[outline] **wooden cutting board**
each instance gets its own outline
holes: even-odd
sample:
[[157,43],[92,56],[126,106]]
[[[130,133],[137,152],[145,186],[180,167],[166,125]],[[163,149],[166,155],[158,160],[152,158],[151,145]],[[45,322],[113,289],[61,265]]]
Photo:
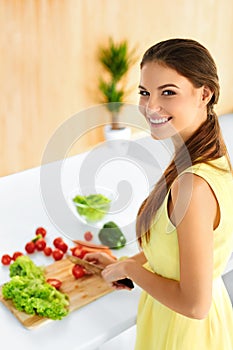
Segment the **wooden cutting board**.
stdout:
[[[56,278],[60,280],[62,284],[60,291],[68,295],[69,299],[69,308],[70,312],[74,311],[91,302],[99,298],[104,295],[113,291],[112,287],[109,287],[102,277],[97,275],[87,275],[83,277],[76,280],[71,272],[73,265],[68,259],[63,259],[50,265],[45,268],[45,272],[46,278]],[[34,315],[29,315],[23,312],[18,311],[13,305],[12,300],[5,300],[2,295],[2,289],[0,286],[0,300],[27,329],[32,329],[45,323],[52,320],[40,316]],[[68,315],[65,317],[69,317],[69,313]]]

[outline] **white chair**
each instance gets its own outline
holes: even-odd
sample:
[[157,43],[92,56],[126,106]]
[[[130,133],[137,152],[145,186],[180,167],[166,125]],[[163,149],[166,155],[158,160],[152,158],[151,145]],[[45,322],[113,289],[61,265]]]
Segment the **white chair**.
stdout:
[[219,121],[221,129],[228,151],[232,164],[233,162],[233,113],[229,113],[229,114],[220,115],[219,117]]

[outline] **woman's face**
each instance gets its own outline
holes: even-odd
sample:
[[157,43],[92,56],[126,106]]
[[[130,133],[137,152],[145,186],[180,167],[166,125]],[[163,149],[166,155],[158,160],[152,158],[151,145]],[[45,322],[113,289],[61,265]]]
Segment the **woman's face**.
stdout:
[[212,95],[209,89],[205,87],[195,88],[191,82],[185,77],[181,75],[175,70],[156,62],[146,62],[142,68],[139,89],[140,98],[139,103],[139,108],[141,112],[145,117],[150,127],[152,137],[156,139],[164,139],[170,137],[174,137],[178,134],[185,140],[189,138],[200,125],[207,117],[207,111],[206,106]]

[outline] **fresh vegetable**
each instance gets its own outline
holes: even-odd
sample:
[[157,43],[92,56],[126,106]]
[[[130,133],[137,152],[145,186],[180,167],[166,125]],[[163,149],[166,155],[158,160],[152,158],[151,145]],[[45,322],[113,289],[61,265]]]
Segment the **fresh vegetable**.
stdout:
[[33,261],[27,256],[21,256],[17,258],[17,259],[10,267],[10,277],[18,276],[23,277],[40,279],[44,280],[44,276],[43,269],[35,265]]
[[60,250],[64,253],[66,253],[68,249],[68,245],[65,243],[61,237],[57,237],[59,238],[54,239],[53,243],[56,248]]
[[46,256],[51,256],[52,254],[52,248],[47,246],[46,246],[43,251]]
[[10,265],[12,259],[11,258],[8,254],[6,254],[2,256],[1,261],[3,265]]
[[54,259],[55,260],[57,261],[62,259],[64,255],[64,254],[61,250],[57,249],[55,249],[52,253],[52,255]]
[[37,240],[36,239],[35,246],[38,251],[43,251],[46,246],[46,240],[45,242],[44,238],[41,238]]
[[72,269],[72,273],[75,278],[77,279],[82,277],[86,274],[85,269],[81,266],[77,264],[75,264]]
[[38,227],[36,230],[36,235],[40,235],[44,238],[45,237],[47,232],[46,229],[45,229],[42,227]]
[[84,239],[87,241],[91,241],[93,239],[93,235],[92,232],[88,231],[84,233]]
[[62,284],[63,283],[59,280],[55,278],[50,278],[45,281],[50,284],[52,286],[58,290],[59,290]]
[[100,250],[109,250],[109,247],[105,245],[99,244],[97,244],[90,242],[79,240],[73,240],[74,243],[78,245],[76,246],[82,247],[86,247],[95,249]]
[[124,235],[120,229],[117,224],[112,221],[105,223],[100,231],[99,230],[98,236],[101,242],[102,243],[108,246],[109,248],[114,249],[118,249],[124,247],[126,243],[126,239]]
[[23,256],[23,253],[22,253],[18,251],[14,253],[12,259],[15,261],[18,257]]
[[91,194],[87,196],[84,196],[78,195],[72,199],[80,216],[83,216],[89,222],[95,222],[103,219],[107,213],[109,209],[111,200],[103,195],[101,194]]
[[16,309],[20,310],[32,315],[38,314],[38,315],[56,320],[61,318],[67,315],[69,311],[68,307],[69,303],[67,296],[55,289],[55,288],[45,281],[44,273],[42,269],[34,264],[30,258],[26,256],[18,257],[18,258],[10,267],[10,274],[11,280],[3,285],[2,290],[3,297],[6,299],[11,299]]
[[46,282],[42,283],[41,280],[33,279],[33,280],[23,277],[15,276],[10,281],[3,285],[2,291],[4,299],[11,299],[14,305],[19,311],[23,311],[29,314],[33,315],[37,314],[41,316],[57,320],[62,318],[68,314],[68,307],[69,303],[67,297],[52,286]]
[[89,242],[78,240],[74,240],[74,243],[76,243],[76,246],[70,249],[72,252],[72,254],[81,258],[87,253],[98,252],[103,252],[109,255],[114,258],[116,258],[115,257],[109,247],[104,245],[91,243]]
[[64,242],[62,242],[59,246],[59,249],[62,251],[64,252],[62,253],[66,253],[68,249],[68,245]]
[[[60,260],[62,259],[69,248],[67,244],[65,243],[61,237],[59,237],[55,238],[53,242],[56,248],[53,254],[53,251],[51,247],[47,247],[47,244],[45,236],[46,236],[47,232],[43,227],[38,227],[36,230],[36,234],[32,239],[32,240],[26,243],[24,247],[26,253],[28,254],[32,254],[37,251],[37,252],[41,252],[43,251],[45,256],[49,256],[53,255],[54,260]],[[3,257],[2,255],[1,261],[3,265],[9,265],[18,258],[18,257],[23,255],[23,253],[19,251],[15,251],[12,257],[6,253]]]
[[28,242],[25,246],[25,251],[29,254],[31,254],[35,252],[36,247],[35,243],[31,241],[32,242]]
[[58,248],[59,244],[63,242],[63,239],[60,237],[58,237],[54,239],[53,242],[53,243],[55,247],[59,249],[60,248]]
[[75,248],[71,248],[72,254],[72,255],[82,259],[88,251],[84,249],[77,247],[73,247]]

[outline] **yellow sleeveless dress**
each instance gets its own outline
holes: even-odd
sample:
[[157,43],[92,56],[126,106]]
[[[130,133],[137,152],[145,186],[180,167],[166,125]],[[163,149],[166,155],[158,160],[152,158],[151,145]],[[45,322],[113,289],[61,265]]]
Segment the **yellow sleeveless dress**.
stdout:
[[[220,207],[220,222],[218,227],[214,231],[214,260],[213,283],[212,304],[207,317],[202,320],[192,319],[175,312],[159,302],[144,291],[142,293],[139,303],[137,321],[137,332],[135,350],[233,350],[233,312],[231,302],[221,276],[233,250],[233,181],[231,172],[224,172],[213,167],[207,164],[201,163],[185,170],[184,172],[192,172],[204,178],[208,183],[214,192]],[[179,280],[179,252],[177,234],[176,229],[169,219],[167,209],[168,193],[156,215],[155,220],[156,224],[154,229],[151,233],[151,238],[149,244],[143,243],[143,250],[148,260],[144,267],[161,275],[168,278]],[[222,168],[228,169],[228,164],[225,156],[210,162],[215,165]]]

